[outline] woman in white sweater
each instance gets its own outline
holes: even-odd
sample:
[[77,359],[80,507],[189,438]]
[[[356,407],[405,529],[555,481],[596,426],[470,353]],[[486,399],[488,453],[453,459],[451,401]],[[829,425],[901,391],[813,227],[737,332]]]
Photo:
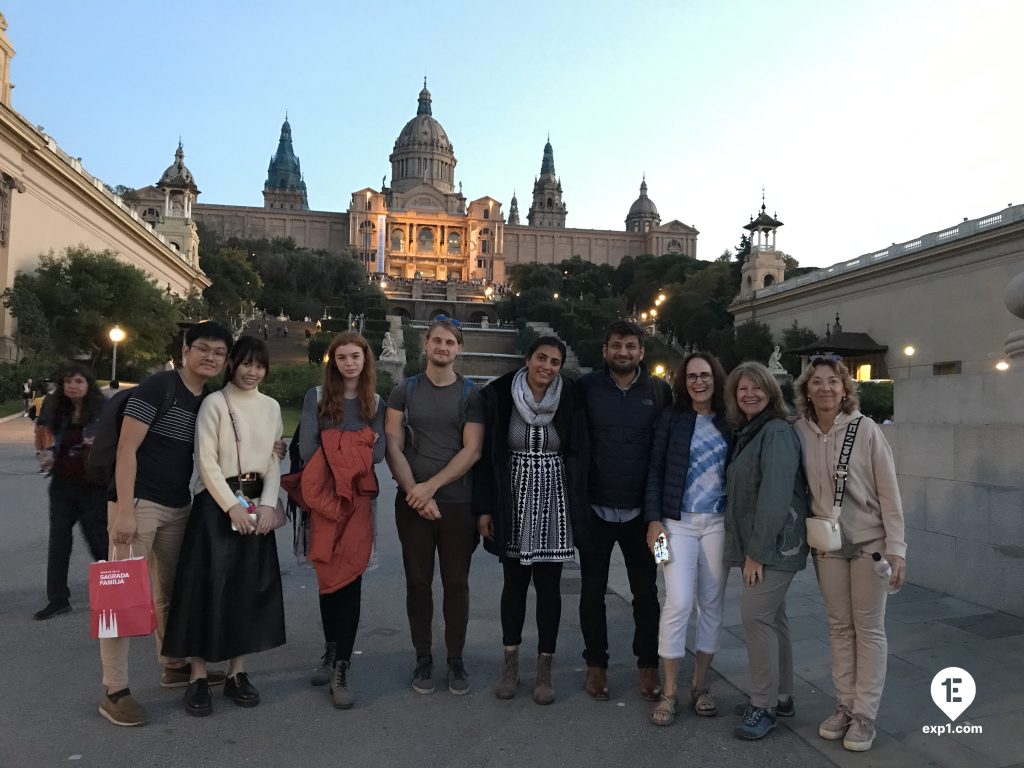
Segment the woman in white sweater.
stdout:
[[[814,552],[818,581],[825,602],[830,631],[833,679],[837,697],[835,712],[819,725],[819,735],[826,740],[841,740],[849,751],[867,751],[875,738],[875,719],[886,677],[887,643],[884,623],[887,589],[897,589],[905,582],[906,550],[903,514],[892,453],[878,425],[860,413],[856,385],[845,365],[834,357],[816,357],[795,383],[796,398],[803,415],[795,426],[802,443],[804,464],[814,516],[839,520],[842,544],[837,551]],[[892,576],[886,581],[875,572],[875,554],[889,563]],[[844,453],[848,453],[846,473],[837,471]]]
[[283,431],[279,403],[257,391],[269,370],[269,356],[264,341],[245,335],[234,344],[225,372],[225,387],[204,400],[197,417],[195,455],[199,478],[178,564],[163,653],[176,657],[191,657],[191,679],[185,697],[185,711],[195,717],[211,714],[212,702],[206,677],[206,662],[230,660],[224,694],[239,706],[252,707],[259,703],[259,694],[244,670],[244,655],[284,645],[285,635],[281,579],[273,527],[279,491],[280,463],[273,450]]

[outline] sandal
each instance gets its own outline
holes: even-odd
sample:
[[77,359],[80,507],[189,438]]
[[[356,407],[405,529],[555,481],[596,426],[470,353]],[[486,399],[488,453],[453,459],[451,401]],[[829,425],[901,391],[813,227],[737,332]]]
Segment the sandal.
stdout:
[[690,690],[691,705],[694,711],[698,716],[707,717],[712,717],[717,715],[718,709],[714,699],[708,688],[694,688]]
[[650,717],[652,723],[659,726],[667,726],[672,725],[676,717],[677,707],[678,702],[676,696],[670,696],[662,695],[656,705],[651,712]]

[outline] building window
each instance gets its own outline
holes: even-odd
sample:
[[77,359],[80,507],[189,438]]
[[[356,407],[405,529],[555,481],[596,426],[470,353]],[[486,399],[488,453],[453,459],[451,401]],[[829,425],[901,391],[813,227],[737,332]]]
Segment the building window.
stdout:
[[952,375],[961,373],[961,361],[950,361],[937,363],[933,364],[933,375]]
[[432,253],[434,250],[434,234],[432,229],[428,227],[420,227],[417,237],[417,251],[420,253]]
[[855,377],[857,381],[870,381],[872,378],[872,368],[871,364],[859,364],[856,369],[856,375]]
[[391,251],[401,252],[404,248],[404,234],[401,229],[397,229],[392,232],[391,239]]
[[551,197],[548,197],[546,201],[546,207],[550,209],[551,208],[553,207],[553,201]]
[[775,280],[773,275],[769,274],[764,277],[763,282],[763,287],[768,287],[774,284]]
[[481,254],[488,254],[488,240],[484,239],[480,242],[481,246]]
[[456,255],[461,253],[461,237],[459,233],[455,232],[451,232],[448,236],[447,243],[447,250],[448,254],[454,254]]
[[485,266],[485,261],[482,259],[478,259],[477,262],[477,268],[482,270]]
[[485,219],[489,219],[489,214],[490,212],[488,208],[483,209],[483,218]]

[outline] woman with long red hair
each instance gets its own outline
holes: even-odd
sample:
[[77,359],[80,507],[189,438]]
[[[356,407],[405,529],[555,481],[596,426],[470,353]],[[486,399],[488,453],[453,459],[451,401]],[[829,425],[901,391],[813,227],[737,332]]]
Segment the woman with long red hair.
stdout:
[[347,676],[359,619],[362,575],[366,569],[373,540],[372,499],[377,494],[373,466],[385,456],[384,406],[377,394],[374,355],[366,340],[355,331],[345,331],[335,336],[328,349],[322,385],[309,390],[305,396],[299,432],[299,452],[303,462],[310,462],[318,452],[323,452],[324,464],[337,478],[339,465],[356,490],[350,503],[335,499],[324,509],[310,508],[310,558],[317,572],[320,609],[326,649],[320,666],[314,673],[312,683],[317,686],[329,683],[333,703],[337,708],[348,709],[354,705],[354,697],[349,687]]

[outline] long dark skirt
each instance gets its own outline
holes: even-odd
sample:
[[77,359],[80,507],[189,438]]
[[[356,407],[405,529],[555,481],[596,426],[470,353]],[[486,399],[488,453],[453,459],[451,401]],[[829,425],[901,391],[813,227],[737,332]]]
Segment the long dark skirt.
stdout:
[[274,531],[266,535],[240,535],[232,530],[230,517],[223,512],[206,490],[194,499],[179,558],[162,652],[167,656],[182,658],[192,656],[211,661],[220,661],[277,647],[286,643],[281,579]]

